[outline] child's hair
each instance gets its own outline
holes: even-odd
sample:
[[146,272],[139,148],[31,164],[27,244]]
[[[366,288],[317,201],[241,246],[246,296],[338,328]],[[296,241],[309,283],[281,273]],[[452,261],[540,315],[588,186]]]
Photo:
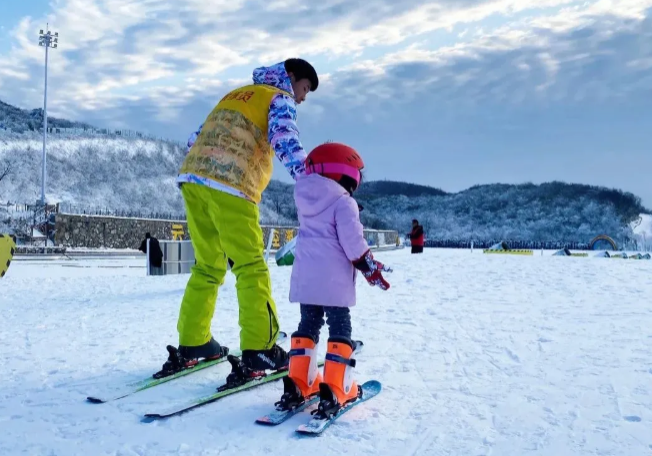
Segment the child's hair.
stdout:
[[346,175],[342,175],[342,177],[337,181],[344,189],[348,191],[351,197],[355,191],[359,189],[363,182],[364,178],[362,171],[360,173],[360,182],[358,183],[352,178]]

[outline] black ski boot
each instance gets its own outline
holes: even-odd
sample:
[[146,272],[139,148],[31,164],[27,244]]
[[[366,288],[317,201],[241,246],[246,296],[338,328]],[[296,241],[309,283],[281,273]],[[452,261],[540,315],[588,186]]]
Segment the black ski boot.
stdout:
[[247,367],[241,359],[233,355],[228,355],[227,359],[231,365],[232,369],[231,373],[227,376],[225,384],[218,387],[217,390],[219,392],[238,387],[256,379],[264,377],[268,374],[263,370],[254,370]]
[[283,377],[284,392],[280,400],[274,403],[277,411],[285,411],[292,410],[304,404],[306,399],[301,392],[292,379],[288,377]]
[[243,350],[242,359],[229,354],[227,358],[232,367],[232,371],[227,377],[225,384],[217,388],[218,391],[222,391],[240,386],[258,378],[267,376],[266,370],[278,372],[289,368],[289,359],[287,354],[279,345],[274,345],[271,349],[265,350]]
[[212,337],[211,340],[200,346],[188,346],[180,345],[179,348],[169,345],[166,348],[169,354],[168,359],[164,364],[159,372],[153,374],[153,378],[158,379],[172,375],[186,369],[191,368],[198,364],[201,357],[205,361],[218,359],[228,355],[229,350],[228,347],[222,346]]
[[287,369],[289,368],[289,357],[287,352],[283,348],[278,345],[274,345],[272,348],[265,350],[243,350],[242,357],[242,361],[249,369],[257,371],[270,370],[274,370],[275,371]]

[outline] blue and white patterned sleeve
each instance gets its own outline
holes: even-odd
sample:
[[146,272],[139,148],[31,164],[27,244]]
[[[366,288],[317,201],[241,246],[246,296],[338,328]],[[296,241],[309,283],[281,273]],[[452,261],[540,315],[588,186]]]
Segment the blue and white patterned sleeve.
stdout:
[[296,123],[297,114],[295,101],[290,96],[283,94],[276,94],[272,100],[269,111],[268,120],[268,139],[277,157],[295,180],[300,175],[305,174],[305,162],[307,155],[299,139],[299,132]]
[[186,153],[188,153],[194,144],[202,129],[203,125],[203,123],[196,132],[192,133],[188,140],[187,145]]

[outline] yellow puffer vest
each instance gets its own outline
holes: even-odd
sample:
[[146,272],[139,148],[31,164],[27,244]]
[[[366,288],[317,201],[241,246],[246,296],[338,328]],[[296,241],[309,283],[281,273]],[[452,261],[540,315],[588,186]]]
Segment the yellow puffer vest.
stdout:
[[274,152],[268,140],[268,117],[271,100],[277,93],[291,94],[272,86],[256,84],[242,87],[227,94],[215,107],[205,121],[200,133],[181,166],[179,174],[192,174],[215,181],[236,189],[243,193],[257,204],[261,202],[262,194],[272,177]]

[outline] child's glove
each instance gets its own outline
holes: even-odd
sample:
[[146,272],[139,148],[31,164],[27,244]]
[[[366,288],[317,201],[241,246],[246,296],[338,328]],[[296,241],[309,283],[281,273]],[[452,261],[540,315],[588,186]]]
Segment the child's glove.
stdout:
[[387,267],[382,263],[375,260],[370,250],[368,250],[360,259],[353,262],[354,267],[362,272],[363,275],[367,281],[371,286],[379,286],[382,290],[386,290],[390,288],[390,284],[382,277],[381,271],[392,272],[391,268]]

